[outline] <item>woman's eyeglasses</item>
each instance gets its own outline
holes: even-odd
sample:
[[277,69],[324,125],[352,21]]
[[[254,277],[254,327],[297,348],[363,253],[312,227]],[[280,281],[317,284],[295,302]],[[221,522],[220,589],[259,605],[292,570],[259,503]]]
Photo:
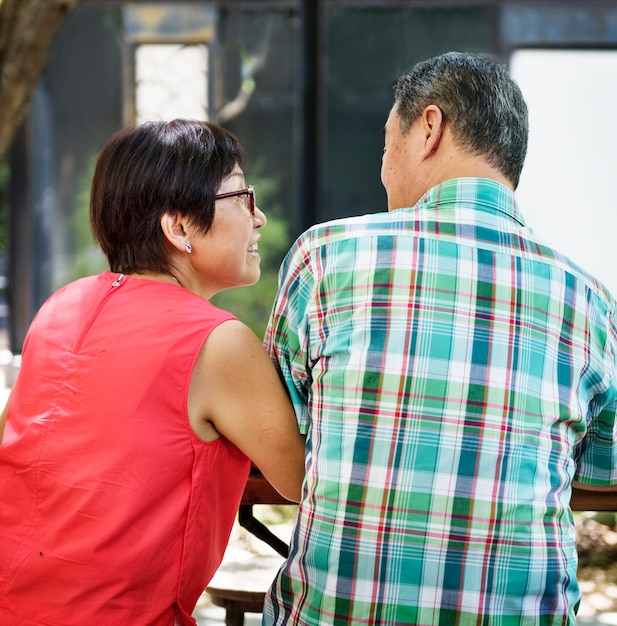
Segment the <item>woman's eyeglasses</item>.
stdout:
[[251,185],[246,188],[235,191],[218,194],[215,196],[215,200],[232,197],[238,196],[242,197],[247,208],[250,212],[251,216],[253,216],[255,212],[255,194],[253,185]]

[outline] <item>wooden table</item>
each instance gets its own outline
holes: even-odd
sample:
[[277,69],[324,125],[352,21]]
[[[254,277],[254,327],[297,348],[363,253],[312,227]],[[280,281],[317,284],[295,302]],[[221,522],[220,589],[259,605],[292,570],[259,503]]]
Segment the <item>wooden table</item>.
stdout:
[[[242,506],[252,507],[253,504],[294,504],[281,496],[265,479],[257,470],[252,470],[246,485],[242,500]],[[571,500],[571,508],[575,511],[617,511],[617,491],[609,492],[591,491],[574,488]]]
[[574,487],[571,500],[571,507],[573,511],[613,511],[617,512],[617,491],[609,492],[597,492],[578,489]]

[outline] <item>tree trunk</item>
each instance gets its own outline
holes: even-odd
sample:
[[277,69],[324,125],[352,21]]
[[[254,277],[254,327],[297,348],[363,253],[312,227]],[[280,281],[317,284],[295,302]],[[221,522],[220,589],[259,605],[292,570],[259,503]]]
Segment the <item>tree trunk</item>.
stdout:
[[56,34],[68,16],[81,4],[82,0],[0,0],[0,162],[4,159],[15,132],[27,114],[34,93],[54,42]]

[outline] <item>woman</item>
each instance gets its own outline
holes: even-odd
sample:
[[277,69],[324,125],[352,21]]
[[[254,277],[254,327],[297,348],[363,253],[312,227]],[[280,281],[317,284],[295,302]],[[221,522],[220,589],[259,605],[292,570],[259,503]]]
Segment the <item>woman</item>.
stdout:
[[99,156],[92,183],[91,220],[94,235],[109,261],[110,271],[71,283],[53,295],[38,312],[25,341],[20,372],[0,424],[0,526],[0,623],[30,625],[117,624],[150,625],[196,624],[190,613],[221,560],[252,460],[280,493],[291,500],[299,500],[303,469],[303,444],[288,398],[259,339],[232,315],[212,306],[207,299],[223,289],[256,283],[260,275],[259,229],[267,223],[243,177],[243,150],[235,137],[212,123],[177,120],[122,130],[111,138]]

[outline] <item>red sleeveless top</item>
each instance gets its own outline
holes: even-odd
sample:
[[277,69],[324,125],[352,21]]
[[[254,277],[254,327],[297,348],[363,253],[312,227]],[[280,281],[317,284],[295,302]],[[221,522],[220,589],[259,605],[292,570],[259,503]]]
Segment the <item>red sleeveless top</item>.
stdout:
[[196,357],[213,327],[234,317],[179,286],[149,280],[135,279],[107,272],[72,283],[56,293],[44,304],[31,326],[24,345],[20,374],[13,390],[3,442],[0,448],[0,624],[84,626],[107,624],[157,625],[196,624],[191,615],[197,600],[222,559],[249,469],[249,459],[225,438],[203,443],[192,431],[187,416],[188,387]]

